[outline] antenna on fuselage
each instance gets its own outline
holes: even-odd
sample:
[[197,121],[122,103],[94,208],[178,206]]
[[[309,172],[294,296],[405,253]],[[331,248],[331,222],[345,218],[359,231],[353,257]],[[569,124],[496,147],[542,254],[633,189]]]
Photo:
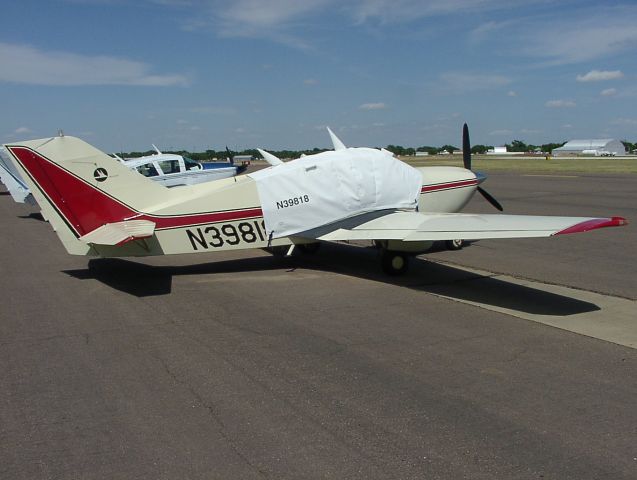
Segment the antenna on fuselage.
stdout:
[[334,133],[328,126],[327,129],[330,136],[330,137],[335,151],[348,149],[347,148],[344,144]]
[[262,156],[270,165],[275,166],[279,165],[283,163],[279,158],[272,154],[264,150],[257,148],[257,149]]

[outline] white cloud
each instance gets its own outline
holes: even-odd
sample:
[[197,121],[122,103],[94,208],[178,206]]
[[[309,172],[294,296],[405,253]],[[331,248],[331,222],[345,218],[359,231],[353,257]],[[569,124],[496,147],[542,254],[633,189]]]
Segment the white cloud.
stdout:
[[306,79],[303,81],[304,85],[313,86],[311,85],[316,85],[319,83],[318,80],[311,78],[307,79]]
[[365,103],[359,106],[359,109],[364,110],[379,110],[387,108],[386,104],[381,102],[376,102],[378,103]]
[[0,43],[0,81],[23,84],[57,86],[112,85],[155,86],[185,86],[190,83],[185,76],[176,74],[156,75],[150,73],[151,67],[144,63],[108,56],[92,56],[56,51],[43,51],[30,46]]
[[613,96],[617,94],[617,90],[614,88],[608,88],[610,89],[605,89],[600,92],[600,95],[603,96]]
[[268,28],[275,27],[303,16],[332,3],[332,0],[306,0],[302,1],[292,0],[235,0],[220,5],[213,1],[213,7],[221,20],[228,26],[238,26],[258,28]]
[[623,74],[620,70],[610,71],[605,71],[593,70],[584,75],[578,75],[576,78],[578,82],[594,82],[610,80],[618,79],[623,78]]
[[384,23],[406,22],[421,18],[458,13],[479,12],[509,9],[518,5],[527,5],[531,3],[540,3],[546,0],[429,0],[425,2],[418,0],[354,0],[347,2],[335,0],[235,0],[231,2],[216,0],[206,0],[202,2],[207,8],[214,21],[221,24],[227,34],[242,35],[241,30],[252,29],[251,35],[258,34],[257,29],[266,29],[281,28],[318,12],[330,11],[347,16],[357,23],[373,21]]
[[[312,47],[302,35],[290,33],[295,30],[302,31],[307,23],[314,23],[317,16],[328,14],[345,18],[355,24],[387,24],[408,23],[423,18],[477,12],[486,12],[511,9],[521,5],[546,2],[546,0],[408,0],[352,0],[345,2],[337,0],[237,0],[232,1],[218,0],[200,0],[193,3],[192,8],[196,13],[184,28],[188,30],[212,29],[218,34],[225,37],[263,38],[300,49],[311,49]],[[180,4],[180,0],[159,0],[164,2]]]
[[549,108],[571,108],[576,107],[576,103],[574,101],[570,100],[550,100],[545,103],[545,106]]
[[514,91],[509,91],[508,93],[507,91],[507,96],[512,97],[517,97],[517,93]]
[[577,63],[605,57],[628,51],[637,49],[637,29],[635,25],[637,18],[637,8],[630,6],[604,7],[584,8],[574,11],[570,14],[549,19],[541,24],[537,22],[522,24],[518,26],[521,33],[518,53],[546,59],[550,65]]
[[418,0],[359,0],[351,3],[348,9],[355,21],[361,23],[374,20],[383,23],[395,23],[412,21],[420,18],[462,13],[485,12],[504,9],[509,9],[518,5],[526,5],[543,1],[541,0],[508,0],[483,0],[479,1],[471,0],[430,0],[426,1]]
[[7,134],[3,137],[8,140],[12,140],[19,137],[32,133],[32,130],[27,127],[22,126],[17,128],[10,133]]
[[[288,32],[290,26],[331,4],[335,0],[306,0],[302,1],[290,0],[235,0],[231,2],[211,1],[203,2],[208,5],[208,15],[215,31],[220,35],[226,37],[264,38],[298,49],[310,49],[310,45],[303,39]],[[199,18],[190,26],[194,29],[208,26]]]

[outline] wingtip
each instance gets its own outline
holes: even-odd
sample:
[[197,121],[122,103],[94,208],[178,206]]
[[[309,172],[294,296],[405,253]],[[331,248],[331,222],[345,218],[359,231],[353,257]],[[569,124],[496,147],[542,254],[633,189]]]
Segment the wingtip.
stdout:
[[576,233],[580,233],[602,228],[624,226],[628,225],[628,221],[622,217],[615,216],[608,218],[598,218],[585,221],[579,223],[555,233],[555,235],[559,235]]

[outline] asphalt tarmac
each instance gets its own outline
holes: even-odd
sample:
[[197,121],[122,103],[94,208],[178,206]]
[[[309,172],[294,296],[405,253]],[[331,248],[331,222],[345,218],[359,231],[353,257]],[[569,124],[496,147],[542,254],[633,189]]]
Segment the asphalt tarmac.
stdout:
[[[301,478],[482,479],[637,479],[637,350],[465,303],[467,291],[514,309],[570,318],[601,308],[595,304],[497,277],[486,279],[462,266],[636,300],[637,177],[527,177],[493,174],[484,186],[512,213],[624,216],[633,222],[627,227],[548,239],[480,241],[459,252],[438,251],[415,260],[406,276],[392,279],[381,274],[376,251],[349,245],[325,245],[315,256],[280,259],[259,251],[123,260],[92,260],[67,255],[49,225],[0,190],[0,479],[297,479]],[[489,212],[490,206],[477,197],[468,210]]]

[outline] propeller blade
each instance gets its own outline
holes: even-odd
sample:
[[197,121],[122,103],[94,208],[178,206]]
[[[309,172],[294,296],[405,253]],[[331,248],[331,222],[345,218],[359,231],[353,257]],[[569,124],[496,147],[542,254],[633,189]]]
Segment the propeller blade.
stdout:
[[477,189],[487,201],[499,211],[503,211],[503,208],[499,202],[485,190],[482,187],[478,186]]
[[471,149],[469,133],[468,127],[466,122],[463,127],[462,149],[463,151],[463,163],[465,169],[471,170]]

